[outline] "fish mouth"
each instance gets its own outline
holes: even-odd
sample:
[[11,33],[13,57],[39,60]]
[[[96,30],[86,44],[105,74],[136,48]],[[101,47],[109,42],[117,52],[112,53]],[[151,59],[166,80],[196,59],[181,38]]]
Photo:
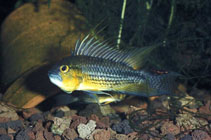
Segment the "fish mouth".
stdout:
[[62,79],[60,75],[55,73],[56,72],[50,71],[48,72],[48,76],[51,82],[56,85],[60,87],[62,86]]

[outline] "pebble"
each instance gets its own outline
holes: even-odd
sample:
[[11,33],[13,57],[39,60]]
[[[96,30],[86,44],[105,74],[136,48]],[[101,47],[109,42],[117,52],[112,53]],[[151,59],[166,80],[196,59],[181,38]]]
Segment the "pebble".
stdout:
[[205,131],[199,130],[194,130],[192,134],[192,136],[193,140],[211,140],[211,138]]
[[130,126],[129,123],[129,121],[127,120],[123,120],[123,121],[117,124],[114,124],[112,127],[112,129],[118,133],[124,134],[128,134],[134,131],[133,130]]
[[165,134],[167,135],[163,138],[161,139],[164,140],[176,140],[175,136],[173,134],[169,133],[170,134]]
[[80,137],[84,139],[92,133],[92,131],[94,131],[96,126],[96,122],[92,120],[91,120],[86,124],[82,124],[82,123],[78,125],[77,130],[79,134],[79,138]]
[[52,126],[51,127],[51,131],[55,134],[56,134],[63,135],[61,134],[65,131],[64,130],[69,128],[71,120],[72,120],[72,118],[64,117],[62,118],[54,117],[53,122],[54,122]]
[[6,134],[2,134],[1,136],[0,134],[0,140],[12,140],[10,139],[12,138],[7,135]]
[[102,129],[97,129],[93,131],[92,135],[94,139],[95,140],[109,140],[111,136],[110,131]]
[[60,118],[64,117],[64,113],[65,114],[62,110],[57,110],[59,111],[55,111],[53,114],[54,117],[59,117]]
[[44,121],[44,118],[42,114],[41,113],[37,113],[32,115],[31,116],[29,119],[30,122],[32,122],[40,120]]
[[39,110],[36,108],[29,108],[24,110],[23,110],[22,114],[25,119],[27,119],[33,115],[34,114],[41,113],[40,110]]
[[87,122],[87,121],[86,117],[79,116],[75,115],[76,116],[72,116],[72,122],[70,126],[70,128],[76,129],[78,125],[82,123],[86,124]]
[[16,112],[13,108],[7,105],[2,102],[0,102],[0,118],[5,118],[6,119],[7,118],[9,120],[13,120],[14,121],[19,119],[19,117]]
[[78,136],[77,132],[73,129],[68,128],[68,129],[65,130],[62,135],[63,135],[63,137],[67,138],[69,140],[75,140],[73,139],[78,138]]
[[15,137],[15,140],[29,140],[29,136],[28,135],[27,130],[23,130],[19,131]]
[[0,128],[0,135],[5,134],[7,134],[7,132],[5,128]]
[[186,135],[179,140],[192,140],[192,137],[190,135]]
[[21,120],[14,120],[16,121],[11,121],[4,123],[0,123],[0,128],[8,129],[9,127],[15,130],[20,129],[18,128],[23,128],[23,124]]

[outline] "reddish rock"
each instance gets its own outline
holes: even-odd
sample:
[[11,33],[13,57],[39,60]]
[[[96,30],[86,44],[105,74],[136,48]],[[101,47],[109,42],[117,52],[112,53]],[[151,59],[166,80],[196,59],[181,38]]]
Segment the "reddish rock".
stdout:
[[97,115],[93,114],[87,119],[90,120],[94,120],[96,122],[97,128],[101,129],[105,129],[109,127],[109,117],[103,117],[99,119],[99,117]]
[[87,121],[86,117],[78,116],[74,115],[76,116],[72,116],[72,122],[70,126],[70,128],[76,129],[78,125],[82,123],[85,124],[87,123]]
[[95,129],[93,133],[92,133],[94,140],[109,140],[111,136],[110,131],[108,130],[100,129],[96,129],[96,131]]
[[35,139],[35,135],[33,131],[28,131],[27,133],[30,139],[30,140],[34,140]]
[[2,128],[0,128],[0,135],[4,134],[8,134],[7,133],[6,129]]
[[35,139],[38,140],[47,140],[44,138],[43,131],[38,131],[35,136]]
[[141,140],[149,140],[150,139],[149,135],[145,134],[143,134],[138,138]]
[[13,134],[17,132],[11,128],[8,128],[7,131],[8,134]]
[[52,132],[48,132],[47,129],[45,129],[44,134],[45,139],[48,140],[53,140],[54,139],[53,134]]
[[61,137],[59,135],[55,135],[54,138],[56,140],[61,140]]
[[23,112],[22,113],[24,118],[27,119],[33,115],[33,114],[42,113],[36,108],[31,108],[23,110]]
[[137,132],[134,132],[130,133],[128,135],[127,134],[128,140],[135,140],[138,136],[137,137],[138,133]]
[[178,126],[174,125],[172,121],[166,121],[168,122],[164,122],[164,123],[161,127],[161,131],[162,135],[165,135],[170,133],[171,134],[176,135],[180,133],[180,130]]
[[11,119],[4,117],[0,117],[0,123],[4,123],[10,121]]
[[211,138],[207,133],[207,132],[200,130],[195,130],[192,134],[192,139],[195,140],[211,140]]
[[96,122],[97,126],[97,128],[104,129],[109,128],[109,117],[103,117],[98,121]]
[[73,140],[78,137],[78,135],[74,129],[69,129],[71,128],[67,129],[63,132],[62,136],[63,134],[63,137],[67,138],[69,140]]
[[97,115],[93,114],[87,119],[89,120],[93,120],[97,122],[99,121],[99,117]]
[[38,121],[33,129],[34,132],[39,131],[43,131],[44,130],[43,126],[42,121]]
[[116,134],[115,138],[117,139],[115,140],[128,140],[128,137],[126,135],[122,134]]
[[[211,114],[211,107],[210,109],[211,104],[211,100],[207,101],[207,102],[204,107],[203,105],[199,110],[200,113],[205,114]],[[208,115],[206,116],[208,120],[211,120],[211,115]]]
[[114,132],[111,128],[108,128],[108,130],[110,133],[111,139],[115,139],[116,134],[115,130]]
[[45,128],[46,129],[50,129],[51,126],[53,122],[52,121],[48,121],[45,125],[44,129]]
[[8,134],[8,136],[12,139],[10,140],[14,140],[14,136],[12,134]]

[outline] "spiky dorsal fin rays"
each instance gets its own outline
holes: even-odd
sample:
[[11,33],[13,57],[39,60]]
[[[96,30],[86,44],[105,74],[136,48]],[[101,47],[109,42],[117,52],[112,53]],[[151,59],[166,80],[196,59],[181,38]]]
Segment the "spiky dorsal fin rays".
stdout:
[[122,51],[123,50],[118,50],[109,46],[106,42],[107,41],[99,42],[98,40],[94,40],[94,38],[89,39],[89,35],[87,35],[82,41],[78,40],[76,43],[76,45],[75,49],[73,53],[74,56],[79,56],[79,55],[95,57],[106,59],[116,62],[125,64],[134,69],[139,69],[143,64],[145,60],[145,57],[156,47],[148,47],[131,49],[126,50]]
[[158,47],[156,46],[149,46],[151,47],[147,47],[137,48],[131,51],[130,50],[130,54],[129,52],[128,55],[126,59],[124,59],[124,61],[132,66],[135,70],[139,69],[143,66],[145,61],[146,61],[146,57],[156,48]]

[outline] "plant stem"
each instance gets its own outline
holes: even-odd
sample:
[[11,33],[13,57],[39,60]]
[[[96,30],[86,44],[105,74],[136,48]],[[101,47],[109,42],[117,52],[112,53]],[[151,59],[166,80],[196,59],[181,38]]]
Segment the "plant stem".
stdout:
[[119,32],[117,40],[117,47],[119,50],[119,48],[121,41],[121,37],[123,25],[124,18],[126,6],[127,0],[124,0],[123,3],[121,17],[119,29]]

